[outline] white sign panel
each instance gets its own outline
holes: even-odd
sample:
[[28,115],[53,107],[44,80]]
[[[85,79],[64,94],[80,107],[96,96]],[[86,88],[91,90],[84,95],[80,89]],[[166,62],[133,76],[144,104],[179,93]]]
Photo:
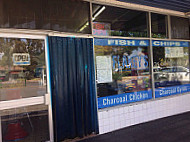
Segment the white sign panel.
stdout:
[[111,56],[96,56],[96,61],[97,75],[97,79],[98,83],[103,83],[112,82],[112,69]]
[[30,65],[30,57],[29,53],[13,53],[13,65]]
[[184,54],[183,47],[165,47],[165,58],[175,58],[184,57]]

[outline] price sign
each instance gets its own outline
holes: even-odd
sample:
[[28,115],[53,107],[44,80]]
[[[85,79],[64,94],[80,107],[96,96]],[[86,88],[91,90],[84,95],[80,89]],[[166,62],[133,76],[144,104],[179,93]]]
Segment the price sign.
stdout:
[[13,53],[13,65],[30,65],[30,57],[29,53]]

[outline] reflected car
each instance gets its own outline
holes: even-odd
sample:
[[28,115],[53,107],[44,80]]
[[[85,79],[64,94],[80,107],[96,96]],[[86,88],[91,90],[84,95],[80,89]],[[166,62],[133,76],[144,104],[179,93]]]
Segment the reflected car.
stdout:
[[189,82],[189,69],[185,67],[181,66],[173,66],[169,67],[162,67],[158,72],[154,72],[155,84],[157,86],[171,86],[181,84],[185,84],[183,83]]
[[189,81],[189,69],[182,66],[173,66],[171,67],[166,67],[161,69],[161,72],[166,73],[167,73],[167,77],[169,78],[166,78],[170,81],[176,80],[181,81]]

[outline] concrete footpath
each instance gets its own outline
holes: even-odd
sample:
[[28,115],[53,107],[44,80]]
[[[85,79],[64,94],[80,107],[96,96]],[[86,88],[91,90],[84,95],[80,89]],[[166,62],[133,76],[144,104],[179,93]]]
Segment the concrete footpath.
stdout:
[[128,127],[115,131],[105,134],[96,136],[86,139],[79,141],[82,142],[190,142],[190,112],[186,112],[188,113],[185,113],[160,119],[132,126]]

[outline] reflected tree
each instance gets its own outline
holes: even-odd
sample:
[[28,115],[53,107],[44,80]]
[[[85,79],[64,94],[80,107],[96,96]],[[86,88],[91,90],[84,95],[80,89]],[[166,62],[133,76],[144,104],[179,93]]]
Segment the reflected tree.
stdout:
[[39,68],[44,66],[45,64],[45,51],[44,42],[43,40],[25,39],[16,39],[4,38],[0,38],[0,53],[3,53],[2,59],[0,61],[0,66],[4,67],[7,71],[8,75],[7,76],[8,79],[10,75],[11,67],[16,67],[13,65],[13,61],[12,59],[13,53],[29,53],[30,57],[30,65],[26,66],[22,66],[23,70],[24,71],[26,75],[26,79],[33,79],[35,75],[35,72],[36,68]]

